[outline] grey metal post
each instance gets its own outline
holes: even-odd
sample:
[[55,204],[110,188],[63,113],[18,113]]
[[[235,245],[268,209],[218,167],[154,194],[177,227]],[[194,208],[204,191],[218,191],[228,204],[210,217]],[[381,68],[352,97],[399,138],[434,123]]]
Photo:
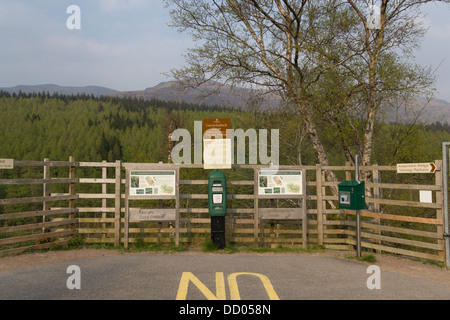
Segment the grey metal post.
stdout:
[[[357,257],[361,257],[361,227],[360,210],[356,210],[356,221],[357,249]],[[359,181],[359,157],[357,154],[355,157],[355,180],[358,181]]]
[[443,188],[444,210],[443,214],[444,218],[444,234],[445,250],[446,266],[449,267],[450,265],[450,249],[449,226],[449,221],[448,190],[448,162],[449,160],[447,154],[447,148],[450,144],[450,142],[442,142],[443,160],[443,168],[442,172],[443,176]]

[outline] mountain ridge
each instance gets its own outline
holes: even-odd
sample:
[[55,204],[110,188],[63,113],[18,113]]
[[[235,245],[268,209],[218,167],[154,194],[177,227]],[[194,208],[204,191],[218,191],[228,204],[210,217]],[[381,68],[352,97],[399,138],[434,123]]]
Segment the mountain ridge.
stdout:
[[[278,106],[280,101],[279,97],[273,93],[264,95],[264,99],[258,99],[248,100],[254,93],[262,95],[260,90],[240,88],[233,88],[228,85],[223,85],[212,81],[204,84],[196,88],[183,88],[174,81],[166,81],[142,90],[120,91],[105,87],[91,85],[82,87],[70,86],[61,86],[54,84],[26,85],[19,85],[12,87],[0,87],[0,89],[11,94],[20,92],[27,93],[40,93],[45,92],[71,95],[82,94],[93,95],[97,97],[102,96],[106,96],[124,98],[134,98],[148,100],[156,99],[161,101],[196,104],[214,107],[221,106],[227,108],[233,108],[245,110],[249,106],[265,109]],[[450,123],[450,103],[445,100],[437,98],[431,100],[428,104],[426,98],[419,98],[416,102],[411,111],[406,112],[404,108],[398,108],[398,116],[393,110],[385,116],[385,121],[395,121],[397,116],[400,119],[409,119],[414,116],[414,113],[426,106],[420,121],[430,123],[434,123],[438,121],[442,123]]]
[[[244,109],[247,105],[250,92],[246,89],[233,89],[226,85],[220,85],[214,82],[208,85],[202,85],[198,88],[188,88],[184,89],[174,81],[162,82],[153,87],[146,88],[145,90],[127,91],[116,92],[111,96],[134,98],[149,99],[156,99],[166,101],[196,103],[201,103],[205,105],[222,105],[226,107],[235,107],[239,109]],[[399,119],[407,120],[413,118],[415,114],[425,107],[421,119],[423,122],[433,123],[438,121],[442,123],[446,122],[450,123],[450,103],[445,100],[436,98],[427,103],[427,99],[423,98],[419,98],[413,106],[408,111],[403,107],[399,107],[398,114]],[[274,94],[267,94],[264,101],[253,100],[252,103],[263,109],[279,106],[280,98]],[[396,120],[397,115],[395,111],[391,111],[384,117],[385,121],[392,122]],[[216,92],[218,88],[218,95],[208,95],[207,89],[212,87]]]
[[249,101],[250,97],[254,94],[262,96],[262,91],[256,89],[234,88],[230,86],[211,81],[205,83],[196,88],[188,87],[183,87],[174,81],[168,81],[162,82],[152,87],[149,87],[143,90],[127,91],[116,92],[110,95],[112,96],[125,98],[129,97],[147,100],[155,99],[172,102],[182,102],[194,104],[202,104],[210,106],[222,106],[226,108],[231,108],[244,109],[249,105],[258,103],[258,106],[265,109],[279,104],[280,98],[274,94],[265,94],[263,99],[253,99]]
[[36,93],[49,92],[49,94],[54,94],[56,93],[64,95],[69,95],[84,94],[98,96],[107,96],[119,91],[110,88],[99,86],[92,85],[86,86],[62,86],[54,84],[38,84],[36,85],[18,85],[11,87],[0,87],[0,90],[7,92],[11,94],[21,92],[26,94],[31,93]]

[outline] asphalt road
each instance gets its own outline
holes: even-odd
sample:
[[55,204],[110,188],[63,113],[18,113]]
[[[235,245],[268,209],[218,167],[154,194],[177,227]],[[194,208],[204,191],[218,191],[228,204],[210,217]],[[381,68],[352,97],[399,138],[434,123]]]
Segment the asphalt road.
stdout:
[[[257,300],[279,299],[284,300],[326,300],[330,299],[351,300],[394,300],[403,299],[439,300],[450,298],[450,286],[389,271],[380,270],[379,284],[381,288],[368,289],[367,280],[376,273],[368,273],[368,265],[354,261],[329,257],[293,255],[235,255],[213,254],[168,255],[160,254],[127,254],[114,256],[89,258],[0,272],[0,299],[5,300],[108,300],[115,299],[173,300],[177,299],[196,300],[210,299],[215,297],[228,299]],[[68,266],[79,266],[79,273],[68,270]],[[80,284],[80,289],[68,289],[68,280],[70,285]]]

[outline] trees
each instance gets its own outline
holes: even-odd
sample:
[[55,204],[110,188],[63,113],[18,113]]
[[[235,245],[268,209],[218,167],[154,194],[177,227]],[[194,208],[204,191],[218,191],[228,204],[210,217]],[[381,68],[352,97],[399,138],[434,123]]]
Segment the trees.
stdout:
[[[328,166],[329,158],[324,147],[324,139],[327,133],[339,136],[341,150],[348,160],[353,161],[354,152],[361,154],[362,164],[370,164],[373,150],[374,128],[382,106],[388,100],[394,100],[401,96],[408,98],[424,92],[429,93],[433,83],[433,76],[430,70],[418,67],[406,62],[403,57],[409,58],[424,32],[419,20],[419,6],[430,1],[408,0],[391,1],[387,0],[314,0],[245,0],[165,0],[166,5],[170,8],[171,24],[182,32],[189,32],[197,44],[186,53],[187,66],[172,71],[172,75],[184,85],[197,86],[212,79],[236,86],[244,86],[261,89],[279,94],[284,100],[285,105],[301,115],[305,132],[313,147],[318,163]],[[379,9],[379,27],[370,23],[369,9]],[[328,180],[337,180],[333,172],[326,172]]]
[[237,1],[233,0],[209,1],[176,0],[166,2],[171,8],[172,25],[178,27],[180,31],[189,31],[200,45],[188,51],[186,57],[188,66],[172,72],[176,79],[186,84],[197,86],[211,79],[217,79],[234,86],[244,84],[259,88],[265,88],[267,92],[276,92],[284,98],[288,104],[293,104],[303,116],[306,129],[320,164],[328,165],[328,159],[315,125],[308,97],[308,86],[315,81],[325,67],[314,62],[305,48],[312,42],[310,30],[317,15],[317,7],[309,1],[255,1]]
[[[364,123],[363,130],[357,151],[361,157],[362,165],[369,165],[371,161],[373,146],[374,127],[381,108],[400,99],[408,101],[421,95],[432,96],[434,77],[432,70],[410,63],[413,59],[413,50],[419,47],[421,38],[426,31],[421,24],[419,6],[430,1],[416,1],[412,0],[392,1],[387,0],[375,1],[358,1],[349,0],[345,1],[350,8],[352,23],[344,27],[346,31],[342,33],[347,37],[340,42],[339,49],[353,56],[341,65],[350,76],[355,84],[351,91],[359,91],[358,95],[362,96],[362,107]],[[371,25],[371,12],[377,12],[378,18],[377,26]],[[352,161],[351,155],[347,154],[348,160]]]

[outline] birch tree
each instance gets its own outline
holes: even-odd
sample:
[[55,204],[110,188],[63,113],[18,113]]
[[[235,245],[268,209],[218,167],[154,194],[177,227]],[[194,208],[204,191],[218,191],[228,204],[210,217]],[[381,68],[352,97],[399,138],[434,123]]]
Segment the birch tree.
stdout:
[[[313,110],[308,100],[309,87],[329,67],[319,64],[311,59],[308,48],[312,40],[310,31],[321,12],[320,7],[324,3],[304,0],[295,1],[279,0],[250,0],[246,1],[228,0],[167,0],[166,4],[171,8],[171,25],[177,27],[180,32],[189,32],[198,45],[186,53],[186,67],[173,71],[173,76],[184,84],[196,86],[213,79],[233,86],[242,85],[253,88],[264,88],[266,92],[277,93],[289,104],[293,105],[302,115],[306,132],[315,152],[318,162],[324,166],[330,163],[313,119]],[[329,180],[336,181],[334,173],[328,171],[327,176]]]
[[[333,128],[336,135],[340,135],[341,147],[348,160],[352,160],[352,145],[357,147],[364,165],[370,164],[372,155],[375,123],[384,99],[393,98],[401,93],[413,95],[428,90],[433,82],[432,75],[427,69],[411,68],[399,58],[401,54],[411,54],[425,31],[418,21],[420,5],[432,1],[406,0],[314,0],[164,0],[170,9],[171,25],[181,32],[188,32],[196,42],[196,46],[186,52],[186,66],[171,72],[180,83],[191,86],[198,86],[211,80],[234,86],[263,89],[267,92],[279,94],[283,99],[286,107],[291,107],[301,115],[305,132],[314,150],[318,163],[325,166],[330,164],[323,142],[323,126]],[[337,181],[333,172],[327,171],[326,176],[329,181]],[[328,109],[324,97],[333,97],[328,102]]]
[[[349,95],[359,91],[358,101],[353,101],[353,106],[358,104],[363,106],[361,117],[364,121],[363,133],[359,139],[357,152],[360,156],[362,165],[370,165],[373,151],[374,129],[377,118],[388,105],[400,100],[410,102],[421,96],[433,97],[435,76],[431,68],[420,66],[414,63],[414,50],[420,49],[420,42],[426,32],[419,7],[429,2],[443,2],[448,3],[448,1],[394,0],[348,0],[344,3],[352,11],[348,15],[352,17],[352,24],[347,24],[346,29],[342,34],[346,37],[341,39],[339,48],[348,54],[355,53],[353,57],[342,64],[349,76],[353,79],[355,86],[348,90]],[[348,160],[353,162],[351,157],[347,155]]]

